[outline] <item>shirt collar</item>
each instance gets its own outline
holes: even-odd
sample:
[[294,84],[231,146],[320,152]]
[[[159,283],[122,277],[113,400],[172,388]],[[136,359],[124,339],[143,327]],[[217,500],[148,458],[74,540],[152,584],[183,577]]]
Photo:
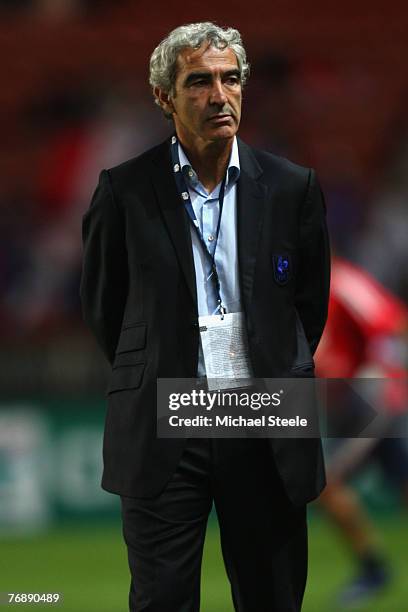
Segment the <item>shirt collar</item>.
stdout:
[[[227,170],[226,189],[232,187],[238,179],[240,174],[240,164],[238,147],[237,138],[234,136],[230,158]],[[193,189],[197,189],[199,184],[199,180],[186,155],[179,141],[178,143],[178,151],[181,170],[188,183]]]

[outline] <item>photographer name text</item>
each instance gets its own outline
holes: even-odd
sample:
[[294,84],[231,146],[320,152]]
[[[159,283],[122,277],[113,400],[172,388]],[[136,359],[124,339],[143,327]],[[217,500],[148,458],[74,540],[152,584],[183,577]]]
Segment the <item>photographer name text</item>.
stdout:
[[247,428],[270,427],[280,428],[307,427],[308,423],[307,419],[298,416],[291,418],[284,418],[272,415],[268,416],[264,415],[257,417],[245,417],[241,415],[234,417],[230,415],[212,417],[200,415],[192,417],[181,417],[177,415],[171,415],[169,418],[169,425],[172,427],[206,427],[229,428],[242,427]]

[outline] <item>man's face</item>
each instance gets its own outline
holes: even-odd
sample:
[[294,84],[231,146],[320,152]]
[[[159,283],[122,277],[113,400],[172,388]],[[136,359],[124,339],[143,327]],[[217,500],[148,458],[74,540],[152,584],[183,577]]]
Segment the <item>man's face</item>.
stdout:
[[203,143],[232,138],[236,133],[240,124],[242,93],[240,75],[236,55],[230,48],[220,49],[215,48],[206,43],[198,49],[186,48],[179,53],[177,64],[177,74],[174,91],[168,98],[168,107],[164,109],[172,112],[177,133],[181,139],[188,142],[200,139]]

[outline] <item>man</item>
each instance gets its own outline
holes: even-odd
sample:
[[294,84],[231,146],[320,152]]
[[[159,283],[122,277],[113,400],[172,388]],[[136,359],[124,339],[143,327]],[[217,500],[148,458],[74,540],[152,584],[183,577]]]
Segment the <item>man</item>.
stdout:
[[102,174],[90,208],[84,219],[84,263],[81,292],[85,318],[112,365],[104,444],[103,488],[121,495],[124,529],[131,573],[130,610],[193,612],[199,611],[200,567],[207,518],[214,499],[220,524],[222,549],[235,607],[239,612],[300,611],[305,586],[307,563],[306,503],[317,496],[325,484],[320,441],[316,439],[273,440],[253,439],[161,439],[156,436],[156,378],[205,377],[208,357],[200,342],[199,318],[241,317],[241,341],[251,375],[258,377],[313,376],[313,355],[326,320],[329,283],[329,257],[324,204],[314,171],[249,147],[236,137],[241,117],[242,88],[250,72],[239,32],[231,28],[223,29],[209,22],[180,26],[158,45],[150,60],[150,80],[157,103],[174,124],[175,136],[146,153]]
[[[358,573],[341,591],[338,602],[341,609],[350,609],[363,604],[381,591],[390,579],[390,573],[379,543],[380,539],[365,510],[363,502],[348,481],[370,462],[378,462],[387,480],[400,494],[404,502],[408,503],[408,448],[404,439],[390,435],[393,430],[398,431],[402,425],[401,417],[405,415],[407,409],[406,384],[406,337],[408,326],[408,309],[400,300],[361,268],[336,256],[332,257],[330,298],[328,319],[324,334],[315,357],[317,372],[320,377],[341,379],[370,377],[376,379],[373,384],[376,389],[377,408],[383,407],[384,414],[383,431],[378,433],[378,438],[348,438],[328,440],[326,458],[328,485],[319,499],[319,503],[339,530],[358,564]],[[347,404],[347,394],[336,399],[334,408],[329,402],[329,410],[338,407],[339,416],[345,418],[346,422],[358,421],[358,404],[354,402]],[[378,386],[379,378],[384,382]]]

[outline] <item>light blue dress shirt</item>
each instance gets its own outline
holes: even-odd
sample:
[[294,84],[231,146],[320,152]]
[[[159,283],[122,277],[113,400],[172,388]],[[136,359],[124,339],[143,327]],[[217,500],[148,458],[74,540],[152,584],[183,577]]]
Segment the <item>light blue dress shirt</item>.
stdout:
[[[219,197],[221,182],[209,194],[199,180],[179,142],[178,149],[181,169],[187,184],[191,201],[201,232],[211,254],[215,253],[215,262],[219,278],[222,302],[228,313],[241,312],[241,305],[238,269],[237,244],[237,183],[240,172],[240,165],[237,141],[234,137],[230,159],[228,164],[221,221],[217,244],[215,244],[215,237],[219,215]],[[217,294],[214,278],[211,274],[210,258],[205,254],[203,246],[192,223],[190,221],[195,270],[198,305],[198,312],[200,316],[216,314],[218,311]],[[200,339],[198,371],[197,376],[205,376],[205,367]]]

